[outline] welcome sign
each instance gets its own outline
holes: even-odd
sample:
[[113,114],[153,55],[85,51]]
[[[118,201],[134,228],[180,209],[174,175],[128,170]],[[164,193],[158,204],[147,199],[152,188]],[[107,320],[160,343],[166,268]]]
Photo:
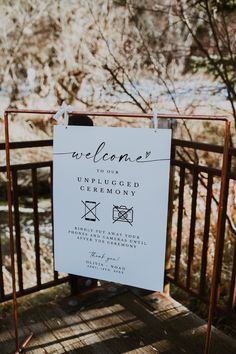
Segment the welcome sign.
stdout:
[[54,238],[55,270],[63,272],[135,286],[151,290],[163,291],[168,198],[171,135],[171,131],[167,129],[117,128],[105,127],[61,126],[54,126],[54,174],[53,178],[54,218]]

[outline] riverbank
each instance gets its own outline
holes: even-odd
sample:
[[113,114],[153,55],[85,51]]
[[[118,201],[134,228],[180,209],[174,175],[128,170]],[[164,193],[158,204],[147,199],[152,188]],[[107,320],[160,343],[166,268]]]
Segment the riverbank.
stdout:
[[[134,86],[129,83],[126,86],[127,92],[138,101],[140,96],[150,105],[149,113],[155,108],[160,113],[177,113],[177,109],[182,114],[195,114],[222,115],[231,116],[231,109],[229,101],[227,99],[227,93],[223,85],[218,82],[211,80],[207,75],[201,74],[189,75],[181,76],[181,78],[174,82],[167,82],[168,91],[165,86],[153,80],[146,78],[134,82]],[[75,110],[89,111],[100,110],[98,111],[136,112],[140,112],[139,108],[125,92],[114,91],[112,86],[107,86],[103,90],[98,86],[93,88],[89,86],[83,89],[80,93],[80,100],[71,102]],[[26,116],[22,115],[18,117],[16,115],[12,121],[11,136],[12,141],[37,138],[45,138],[52,135],[52,131],[51,127],[52,123],[49,116]],[[24,95],[24,105],[18,103],[18,108],[33,109],[55,110],[59,107],[54,96],[49,96],[42,98],[32,91],[26,90],[22,92],[22,98]],[[3,123],[3,113],[5,109],[11,106],[9,99],[9,93],[0,91],[0,106],[1,128]],[[124,120],[105,120],[100,118],[95,120],[96,125],[114,125],[123,126],[127,124]],[[137,124],[134,120],[128,121],[133,126],[146,126],[145,121],[139,121]],[[87,100],[93,100],[92,106],[88,107],[80,102]],[[198,132],[200,130],[191,123],[191,134]],[[0,129],[0,142],[4,138],[3,133],[3,129]]]

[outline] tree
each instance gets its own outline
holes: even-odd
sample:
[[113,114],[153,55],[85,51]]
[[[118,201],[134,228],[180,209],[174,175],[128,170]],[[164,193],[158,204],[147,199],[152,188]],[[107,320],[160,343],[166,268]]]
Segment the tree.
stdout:
[[[236,42],[235,38],[236,28],[235,16],[236,4],[236,0],[187,0],[185,1],[177,0],[177,12],[180,18],[189,32],[194,41],[195,46],[191,46],[195,53],[192,53],[192,60],[195,61],[195,68],[203,68],[213,75],[216,80],[220,80],[224,85],[227,92],[227,97],[230,102],[235,123],[236,125],[236,57],[235,53],[236,49]],[[196,54],[194,58],[193,54]]]

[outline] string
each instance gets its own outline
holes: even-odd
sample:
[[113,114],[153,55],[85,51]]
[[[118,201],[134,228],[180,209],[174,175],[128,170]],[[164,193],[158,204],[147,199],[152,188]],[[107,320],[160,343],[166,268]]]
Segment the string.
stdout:
[[153,109],[153,117],[151,119],[151,128],[154,128],[156,130],[158,129],[158,125],[159,121],[157,109],[155,109],[157,108]]
[[69,118],[69,114],[67,114],[73,112],[73,110],[74,110],[72,106],[68,105],[64,102],[63,102],[56,114],[52,117],[57,120],[62,116],[63,118],[64,116],[64,126],[67,127],[68,125]]

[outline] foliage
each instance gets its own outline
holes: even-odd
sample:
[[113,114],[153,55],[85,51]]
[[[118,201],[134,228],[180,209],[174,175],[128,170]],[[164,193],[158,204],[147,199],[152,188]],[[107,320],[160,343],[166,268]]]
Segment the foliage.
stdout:
[[192,107],[181,107],[178,103],[175,87],[175,80],[180,78],[190,55],[196,55],[204,59],[214,78],[221,80],[227,89],[233,112],[235,113],[234,102],[235,98],[234,45],[235,22],[232,13],[226,9],[233,9],[235,1],[177,0],[160,0],[155,3],[151,0],[143,0],[138,2],[134,0],[87,0],[57,0],[53,1],[21,0],[13,7],[11,0],[4,0],[0,5],[0,45],[1,49],[0,82],[1,91],[8,95],[10,107],[34,106],[44,108],[46,99],[53,108],[64,100],[75,105],[80,109],[114,109],[118,110],[129,104],[133,110],[147,112],[160,105],[160,99],[154,89],[150,95],[143,94],[139,88],[139,82],[147,79],[162,86],[169,98],[168,111],[184,112]]
[[205,66],[215,79],[220,80],[224,85],[227,91],[227,95],[230,102],[234,119],[236,125],[236,108],[235,104],[236,98],[236,89],[235,85],[236,79],[236,62],[235,57],[236,41],[235,39],[236,25],[234,18],[236,6],[236,1],[228,1],[216,0],[212,1],[206,0],[201,0],[196,2],[193,0],[187,1],[184,5],[184,1],[177,0],[179,16],[185,25],[194,41],[195,45],[195,49],[192,45],[193,54],[201,57],[196,66],[195,64],[195,69],[205,64]]
[[213,5],[214,6],[215,6],[218,11],[223,11],[221,10],[228,11],[235,10],[236,8],[236,1],[234,0],[214,0],[212,1]]
[[210,59],[206,57],[203,57],[191,56],[190,61],[192,69],[194,72],[198,72],[200,69],[204,69],[207,73],[209,73],[213,75],[215,79],[220,79],[220,77],[217,68],[220,67],[226,66],[230,82],[234,85],[236,84],[236,73],[235,69],[236,65],[236,57],[234,54],[232,58],[224,58],[223,60],[215,55],[210,55]]
[[[0,6],[2,20],[0,24],[0,44],[2,51],[2,62],[0,68],[0,80],[1,88],[9,94],[11,107],[27,106],[37,99],[44,99],[51,96],[56,97],[58,103],[66,99],[68,103],[75,101],[81,104],[81,108],[88,108],[101,105],[104,91],[111,87],[109,94],[114,96],[114,92],[125,92],[129,101],[143,111],[150,110],[153,104],[152,97],[148,100],[141,95],[136,85],[137,80],[144,76],[152,78],[163,85],[170,95],[174,88],[173,81],[177,74],[183,71],[186,40],[183,36],[184,32],[184,25],[175,23],[173,1],[168,0],[158,6],[149,0],[144,0],[140,2],[132,1],[99,0],[95,2],[90,0],[52,1],[29,0],[19,1],[13,8],[11,0],[6,0]],[[94,91],[97,86],[101,87],[100,93]],[[174,102],[174,110],[178,108]],[[172,94],[171,100],[175,101]]]

